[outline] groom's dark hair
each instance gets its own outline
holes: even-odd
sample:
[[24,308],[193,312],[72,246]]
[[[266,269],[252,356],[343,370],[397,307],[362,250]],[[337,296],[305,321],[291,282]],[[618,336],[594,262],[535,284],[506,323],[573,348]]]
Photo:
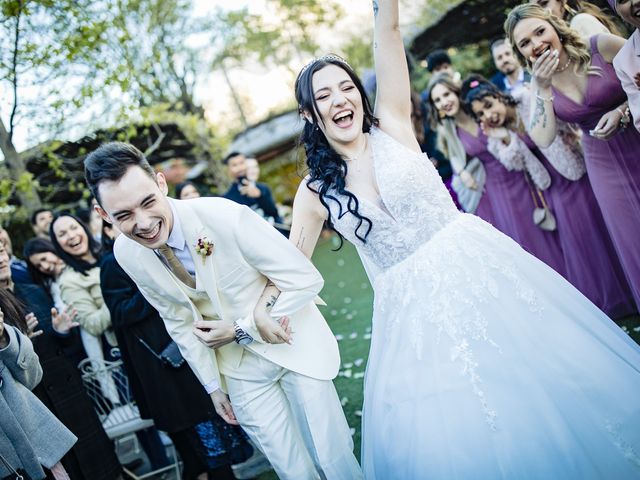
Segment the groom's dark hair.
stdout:
[[132,145],[127,143],[119,142],[111,142],[102,145],[97,149],[88,155],[84,161],[85,180],[91,193],[101,205],[101,200],[99,194],[98,189],[101,182],[110,181],[117,181],[121,179],[130,167],[135,166],[139,167],[155,181],[155,172],[142,152]]

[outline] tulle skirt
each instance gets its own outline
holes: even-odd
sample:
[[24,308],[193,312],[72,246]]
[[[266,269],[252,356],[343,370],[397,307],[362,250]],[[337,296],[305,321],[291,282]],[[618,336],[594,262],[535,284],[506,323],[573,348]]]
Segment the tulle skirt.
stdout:
[[374,282],[375,295],[372,343],[365,385],[362,464],[366,479],[541,479],[640,478],[640,349],[622,330],[559,274],[526,252],[512,240],[475,216],[462,214],[409,257],[378,275]]

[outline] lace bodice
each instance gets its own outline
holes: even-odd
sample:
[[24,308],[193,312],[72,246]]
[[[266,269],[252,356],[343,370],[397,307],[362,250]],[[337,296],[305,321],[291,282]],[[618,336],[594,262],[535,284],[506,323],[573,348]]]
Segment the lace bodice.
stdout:
[[[373,157],[374,172],[381,197],[376,205],[367,199],[359,198],[359,211],[371,220],[373,225],[365,243],[356,238],[355,231],[358,221],[354,216],[348,213],[340,218],[340,206],[334,201],[328,200],[335,228],[348,240],[355,245],[364,261],[374,263],[378,268],[385,269],[405,259],[431,238],[436,233],[455,218],[459,213],[435,168],[425,155],[412,151],[379,129],[372,126],[369,139]],[[332,195],[339,199],[343,205],[342,212],[346,211],[346,198],[333,191]]]

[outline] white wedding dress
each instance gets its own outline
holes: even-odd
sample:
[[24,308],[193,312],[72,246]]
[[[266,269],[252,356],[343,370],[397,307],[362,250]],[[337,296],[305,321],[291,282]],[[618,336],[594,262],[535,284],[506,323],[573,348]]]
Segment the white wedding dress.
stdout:
[[[435,169],[425,156],[411,151],[375,127],[369,135],[380,198],[377,202],[359,197],[360,211],[374,223],[365,245],[353,235],[358,219],[328,199],[337,230],[357,247],[375,291],[372,342],[365,383],[362,464],[367,479],[387,480],[460,479],[640,479],[640,349],[626,334],[568,282],[505,235],[477,217],[458,212]],[[345,205],[347,199],[332,192]]]

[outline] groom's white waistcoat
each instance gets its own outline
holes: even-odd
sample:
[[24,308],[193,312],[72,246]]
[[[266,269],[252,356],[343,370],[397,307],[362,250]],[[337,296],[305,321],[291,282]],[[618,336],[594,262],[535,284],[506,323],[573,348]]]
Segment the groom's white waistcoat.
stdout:
[[[196,289],[191,291],[168,270],[155,252],[122,235],[115,242],[114,253],[119,263],[135,282],[146,299],[158,310],[170,334],[203,385],[216,381],[225,389],[224,375],[233,376],[240,363],[245,348],[285,368],[313,378],[328,380],[337,376],[340,360],[336,339],[313,301],[323,286],[322,278],[310,261],[293,245],[271,226],[247,207],[221,198],[201,198],[179,201],[169,199],[179,219],[188,248],[194,260],[196,275]],[[274,345],[263,343],[253,321],[253,310],[266,285],[267,277],[282,291],[271,312],[273,319],[288,315],[293,332],[293,345],[284,344]],[[221,319],[237,322],[256,340],[246,348],[233,342],[215,350],[205,347],[193,333],[192,321],[203,319],[213,321]],[[196,241],[204,238],[213,243],[213,254],[203,257],[195,252]]]

